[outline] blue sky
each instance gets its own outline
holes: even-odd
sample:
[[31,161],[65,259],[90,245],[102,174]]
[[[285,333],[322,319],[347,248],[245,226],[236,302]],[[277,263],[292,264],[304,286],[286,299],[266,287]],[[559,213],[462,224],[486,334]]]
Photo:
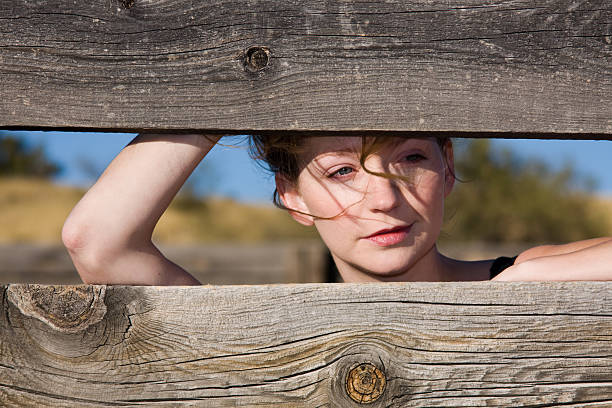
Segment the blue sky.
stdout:
[[[112,159],[135,135],[131,134],[109,133],[41,132],[19,131],[0,131],[0,136],[10,133],[25,139],[28,144],[35,145],[42,144],[49,158],[63,168],[56,181],[63,184],[85,186],[89,186]],[[248,202],[269,203],[274,187],[273,178],[248,157],[246,148],[244,144],[234,147],[216,146],[199,167],[190,181],[198,192],[206,191]],[[494,145],[509,148],[524,158],[537,158],[547,163],[553,168],[560,168],[571,162],[581,175],[593,177],[597,184],[597,192],[603,195],[612,196],[612,141],[579,141],[494,139]]]

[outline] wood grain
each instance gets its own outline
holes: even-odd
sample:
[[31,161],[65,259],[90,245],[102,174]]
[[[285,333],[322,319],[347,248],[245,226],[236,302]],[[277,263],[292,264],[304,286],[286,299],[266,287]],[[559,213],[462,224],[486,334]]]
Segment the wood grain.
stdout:
[[0,287],[0,406],[181,406],[356,407],[361,405],[347,397],[345,380],[350,370],[366,362],[383,372],[387,383],[381,397],[367,407],[416,407],[427,406],[486,407],[612,406],[612,284],[603,282],[529,283],[478,282],[474,283],[326,284],[254,286],[165,287],[59,286],[12,285]]
[[313,132],[414,131],[471,132],[476,135],[523,137],[611,138],[612,130],[612,3],[606,0],[418,0],[376,0],[364,2],[338,0],[288,1],[256,0],[216,0],[196,2],[189,0],[111,0],[86,2],[13,0],[0,3],[0,127],[129,130],[174,130],[205,129],[226,132],[307,131]]

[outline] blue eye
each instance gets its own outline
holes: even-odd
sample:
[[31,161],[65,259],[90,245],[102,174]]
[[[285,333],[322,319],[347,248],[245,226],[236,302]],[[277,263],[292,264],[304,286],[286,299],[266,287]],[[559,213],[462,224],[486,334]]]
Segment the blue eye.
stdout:
[[329,175],[331,176],[328,177],[341,176],[345,176],[353,172],[354,171],[351,167],[345,166],[336,171]]
[[405,155],[405,160],[409,162],[418,162],[422,160],[426,159],[424,156],[418,153],[413,153],[415,154],[410,154],[406,156]]

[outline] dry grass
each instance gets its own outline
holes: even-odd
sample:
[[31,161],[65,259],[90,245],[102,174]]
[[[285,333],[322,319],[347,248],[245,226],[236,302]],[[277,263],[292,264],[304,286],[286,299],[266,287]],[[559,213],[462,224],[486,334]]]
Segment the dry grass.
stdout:
[[606,224],[608,230],[612,232],[612,196],[594,196],[591,202],[591,211],[595,214],[603,214],[602,223]]
[[[154,240],[164,244],[186,244],[204,242],[258,242],[271,240],[308,239],[316,237],[316,233],[313,229],[305,228],[294,221],[283,211],[267,206],[244,205],[227,199],[211,199],[204,201],[186,197],[178,197],[161,219],[154,233]],[[0,243],[36,243],[45,244],[61,242],[61,229],[64,221],[85,190],[55,185],[47,181],[19,178],[0,178]]]
[[269,206],[244,205],[228,199],[211,198],[205,201],[185,199],[176,199],[160,220],[154,233],[154,240],[158,242],[181,244],[201,242],[257,242],[290,239],[309,239],[317,237],[314,229],[304,227],[297,223],[285,212]]
[[82,195],[82,191],[72,188],[58,186],[43,180],[17,178],[0,178],[0,243],[19,242],[29,242],[45,244],[61,242],[61,229],[65,219]]
[[[267,206],[244,205],[228,199],[209,199],[205,201],[187,197],[178,197],[161,219],[154,233],[154,241],[165,244],[185,244],[223,242],[253,243],[257,242],[292,239],[310,239],[318,237],[312,228],[306,228],[293,221],[286,212]],[[42,180],[18,178],[0,178],[0,243],[34,243],[45,244],[61,242],[61,229],[65,219],[83,194],[84,190],[56,185]],[[592,214],[603,214],[601,220],[612,232],[612,198],[596,197],[590,203]]]

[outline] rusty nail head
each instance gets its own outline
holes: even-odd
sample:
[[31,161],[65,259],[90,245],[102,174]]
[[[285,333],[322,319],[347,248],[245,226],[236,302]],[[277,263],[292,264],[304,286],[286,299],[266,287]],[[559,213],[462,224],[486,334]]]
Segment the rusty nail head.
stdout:
[[249,71],[254,72],[260,71],[264,69],[269,63],[270,59],[270,52],[268,48],[256,46],[248,49],[245,53],[245,66]]
[[346,391],[350,398],[359,403],[366,404],[376,401],[383,394],[386,384],[386,378],[384,373],[371,363],[362,363],[350,370],[347,376],[346,383]]

